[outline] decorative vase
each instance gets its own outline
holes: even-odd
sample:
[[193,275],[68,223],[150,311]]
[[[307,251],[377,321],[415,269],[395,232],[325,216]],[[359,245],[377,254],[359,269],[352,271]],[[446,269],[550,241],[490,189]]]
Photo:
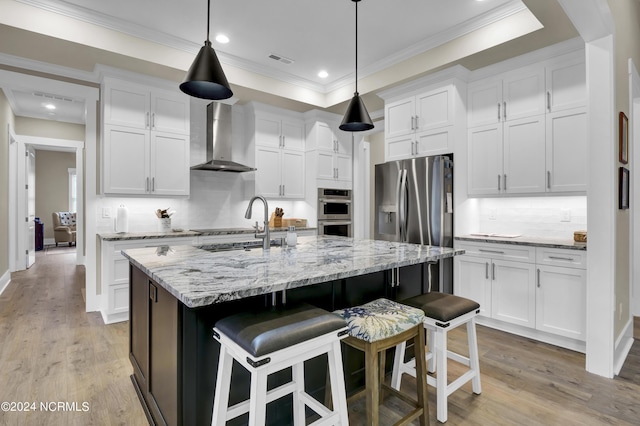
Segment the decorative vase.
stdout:
[[168,218],[158,218],[158,232],[167,232],[171,231],[171,219],[170,217]]

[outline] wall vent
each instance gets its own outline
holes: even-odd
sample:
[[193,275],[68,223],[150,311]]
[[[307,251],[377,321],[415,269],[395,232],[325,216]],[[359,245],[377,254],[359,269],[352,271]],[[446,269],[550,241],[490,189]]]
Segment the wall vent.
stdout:
[[269,55],[269,59],[270,58],[288,65],[293,63],[295,62],[291,59],[278,55],[272,53]]

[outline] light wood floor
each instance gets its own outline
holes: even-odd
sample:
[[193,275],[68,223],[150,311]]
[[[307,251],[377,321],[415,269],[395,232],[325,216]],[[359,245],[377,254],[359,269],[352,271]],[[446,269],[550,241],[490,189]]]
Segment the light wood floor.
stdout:
[[[105,326],[98,313],[85,313],[81,291],[84,285],[84,269],[73,265],[74,254],[54,255],[51,250],[47,256],[39,252],[36,264],[28,271],[12,274],[12,282],[0,298],[0,402],[76,402],[80,411],[84,402],[89,403],[89,412],[0,412],[0,425],[145,425],[146,421],[129,378],[131,367],[128,360],[128,323]],[[584,369],[585,355],[478,326],[479,349],[481,357],[482,395],[473,395],[469,383],[449,397],[449,425],[640,425],[640,343],[636,342],[620,376],[612,380],[587,373]],[[406,407],[389,397],[381,411],[382,424],[391,424]],[[351,425],[364,424],[364,401],[350,406]],[[450,332],[450,348],[466,352],[461,344],[466,338],[464,330]],[[435,424],[435,392],[430,387],[431,424]],[[404,376],[403,390],[414,391],[413,379]],[[452,377],[459,369],[451,366]]]

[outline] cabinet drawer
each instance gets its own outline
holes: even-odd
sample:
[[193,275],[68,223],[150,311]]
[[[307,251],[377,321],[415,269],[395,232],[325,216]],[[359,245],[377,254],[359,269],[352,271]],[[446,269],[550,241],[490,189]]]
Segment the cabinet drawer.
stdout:
[[456,242],[455,247],[460,249],[464,249],[466,255],[473,256],[489,257],[493,259],[511,260],[531,263],[535,263],[536,260],[535,247],[520,245],[485,243],[465,242]]
[[586,251],[578,250],[570,250],[539,247],[536,250],[536,263],[540,265],[560,266],[567,267],[586,269],[587,254]]

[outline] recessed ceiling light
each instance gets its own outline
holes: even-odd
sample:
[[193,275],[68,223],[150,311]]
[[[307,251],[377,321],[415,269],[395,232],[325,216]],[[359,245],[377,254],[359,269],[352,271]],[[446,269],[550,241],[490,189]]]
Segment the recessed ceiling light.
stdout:
[[47,104],[43,105],[49,110],[55,110],[56,108],[56,106],[52,104]]
[[327,78],[329,74],[328,73],[327,71],[323,70],[321,70],[318,74],[317,73],[318,77],[323,78]]
[[218,34],[215,39],[218,42],[222,44],[225,44],[229,42],[230,41],[228,37],[226,35],[222,34]]

